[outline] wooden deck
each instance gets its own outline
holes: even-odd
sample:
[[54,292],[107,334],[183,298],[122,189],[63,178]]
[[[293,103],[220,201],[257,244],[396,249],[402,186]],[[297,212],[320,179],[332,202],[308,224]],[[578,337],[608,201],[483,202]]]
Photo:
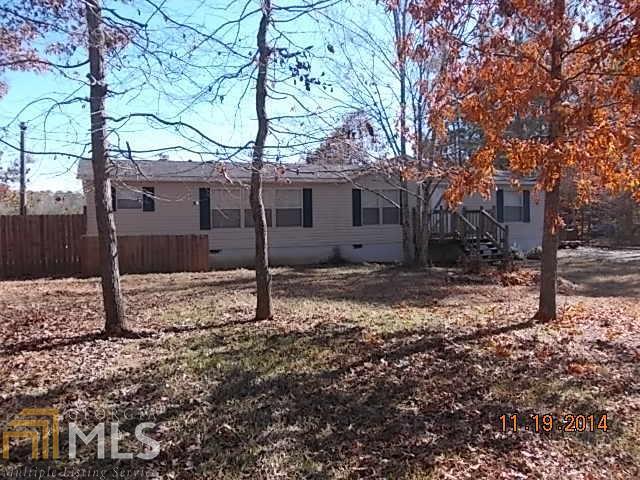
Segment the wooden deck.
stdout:
[[500,224],[494,216],[492,211],[481,208],[475,210],[463,208],[460,212],[447,210],[442,207],[431,213],[430,218],[431,234],[430,241],[448,241],[455,239],[460,241],[466,256],[475,257],[485,261],[508,260],[510,253],[509,230],[508,226]]

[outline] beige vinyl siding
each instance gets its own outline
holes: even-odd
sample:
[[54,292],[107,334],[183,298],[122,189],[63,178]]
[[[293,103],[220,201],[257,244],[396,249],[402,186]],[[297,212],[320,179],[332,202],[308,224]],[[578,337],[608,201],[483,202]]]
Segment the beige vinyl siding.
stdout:
[[[198,188],[205,187],[213,189],[223,188],[241,195],[243,199],[237,208],[248,205],[248,189],[243,187],[172,182],[160,182],[153,184],[146,182],[126,187],[116,184],[116,189],[125,188],[140,189],[144,186],[155,186],[156,199],[154,212],[145,212],[141,210],[118,210],[115,215],[118,234],[124,235],[197,234],[202,233],[210,235],[210,249],[254,249],[252,228],[216,228],[200,231],[199,224]],[[397,243],[401,241],[400,225],[376,225],[352,227],[352,184],[308,184],[285,184],[281,186],[265,185],[265,198],[274,198],[273,188],[300,189],[311,188],[313,192],[313,227],[271,227],[268,231],[270,245],[275,248]],[[95,212],[93,204],[93,193],[87,190],[88,234],[96,235]],[[368,188],[390,189],[386,182],[366,181]],[[216,207],[212,200],[212,209]]]
[[[308,259],[310,251],[326,260],[333,248],[339,246],[343,255],[362,254],[365,259],[374,260],[383,254],[385,260],[400,260],[401,225],[365,225],[357,227],[352,226],[352,190],[355,186],[350,183],[285,183],[280,184],[265,184],[264,196],[267,206],[273,208],[273,222],[275,226],[275,188],[296,189],[311,188],[313,193],[313,228],[272,226],[268,230],[270,250],[276,259],[279,254],[283,264],[288,258]],[[224,255],[232,252],[236,258],[251,259],[254,251],[254,237],[253,228],[244,228],[244,214],[241,214],[241,228],[213,228],[209,230],[199,230],[199,188],[203,187],[212,189],[212,208],[216,208],[214,190],[220,189],[229,191],[238,200],[237,205],[224,204],[224,208],[248,208],[249,186],[178,182],[141,182],[127,185],[115,184],[118,190],[130,188],[140,191],[146,186],[155,187],[155,212],[144,212],[140,210],[118,210],[115,215],[118,235],[155,235],[208,234],[210,250],[220,251]],[[511,243],[525,250],[541,245],[543,218],[543,207],[542,196],[531,192],[531,222],[509,222]],[[96,235],[95,214],[91,184],[84,182],[87,204],[88,235]],[[490,210],[496,206],[495,190],[487,200],[476,194],[465,199],[464,204],[467,208],[477,208],[481,206]],[[356,185],[373,190],[389,190],[395,188],[386,181],[370,177],[357,179]],[[415,197],[410,196],[410,207],[415,206]],[[504,190],[511,190],[511,185],[500,185]],[[356,250],[353,245],[364,245],[364,249]],[[439,197],[442,190],[433,197]]]
[[[503,225],[509,225],[510,243],[517,246],[520,250],[528,250],[540,245],[542,240],[544,195],[533,191],[533,187],[522,187],[531,191],[530,202],[530,222],[515,221],[513,222],[503,222]],[[495,215],[497,215],[496,209],[497,207],[496,192],[495,189],[487,199],[478,194],[472,195],[464,199],[463,206],[470,209],[477,209],[481,206]],[[514,191],[511,185],[505,184],[496,186],[506,192]],[[522,195],[522,191],[517,191],[518,195]]]
[[[175,183],[153,183],[147,182],[136,184],[131,183],[125,186],[114,182],[113,185],[117,191],[134,189],[139,190],[146,186],[152,186],[155,190],[155,212],[143,212],[141,208],[137,210],[119,209],[115,213],[117,233],[121,235],[150,235],[173,234],[188,234],[199,233],[199,212],[197,204],[198,194],[198,188],[188,188],[185,184]],[[96,231],[94,199],[92,186],[85,183],[85,194],[87,205],[87,226],[89,235],[95,235]]]

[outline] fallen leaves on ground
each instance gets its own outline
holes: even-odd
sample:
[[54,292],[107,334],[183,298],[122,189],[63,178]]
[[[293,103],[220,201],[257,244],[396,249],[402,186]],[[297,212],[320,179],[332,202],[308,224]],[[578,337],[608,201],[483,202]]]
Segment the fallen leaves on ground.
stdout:
[[[548,324],[530,324],[536,305],[536,288],[527,282],[532,273],[522,273],[506,288],[498,276],[487,276],[482,282],[442,272],[420,272],[373,265],[360,267],[275,269],[273,282],[276,316],[273,320],[253,322],[253,273],[245,270],[191,274],[125,276],[123,282],[133,337],[108,340],[99,335],[102,320],[98,280],[48,280],[0,283],[0,372],[3,382],[0,391],[1,429],[22,407],[55,407],[87,429],[106,419],[155,422],[151,435],[161,443],[161,455],[153,461],[133,463],[153,477],[183,479],[238,478],[521,478],[628,479],[639,475],[640,389],[637,385],[640,345],[640,318],[637,298],[559,297],[560,319]],[[607,433],[542,434],[502,431],[499,416],[517,414],[520,418],[550,412],[576,415],[607,411],[611,428]],[[77,465],[86,469],[130,465],[117,460],[95,460],[95,448],[81,448]],[[30,451],[27,445],[18,451],[24,460]],[[131,448],[136,447],[129,435],[122,441]]]

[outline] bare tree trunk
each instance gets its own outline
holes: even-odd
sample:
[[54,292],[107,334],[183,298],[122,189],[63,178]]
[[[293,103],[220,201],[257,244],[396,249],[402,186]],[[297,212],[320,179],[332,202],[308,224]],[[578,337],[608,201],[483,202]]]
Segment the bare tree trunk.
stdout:
[[559,190],[559,183],[554,188],[545,194],[544,217],[544,225],[542,245],[541,276],[539,307],[536,318],[542,321],[548,321],[556,318],[557,273],[557,254],[559,239],[559,230],[557,224],[560,199]]
[[417,199],[416,206],[413,212],[412,218],[414,235],[413,234],[414,242],[414,266],[419,267],[424,266],[423,257],[423,251],[424,253],[423,245],[424,239],[423,235],[424,229],[422,223],[423,211],[422,213],[423,203],[421,200],[422,189],[423,189],[422,185],[417,185]]
[[402,243],[403,257],[403,263],[406,265],[411,265],[413,261],[411,251],[411,231],[409,203],[408,184],[406,180],[402,179],[401,184],[400,200],[401,212]]
[[636,207],[634,200],[629,193],[622,193],[615,203],[617,207],[618,228],[616,232],[616,239],[618,242],[630,244],[633,240],[633,223],[634,211]]
[[[397,54],[398,58],[398,69],[400,84],[400,151],[401,161],[403,166],[407,159],[407,137],[406,112],[407,108],[406,101],[406,83],[407,79],[406,68],[406,54],[405,50],[406,22],[407,8],[403,5],[393,11],[394,24]],[[408,265],[412,264],[411,245],[411,234],[409,214],[408,195],[408,183],[405,179],[401,177],[400,182],[401,189],[400,196],[403,262],[403,264]]]
[[429,266],[429,252],[430,228],[430,180],[426,184],[421,184],[418,194],[418,212],[416,221],[418,230],[416,237],[417,244],[415,251],[416,251],[415,266],[423,268]]
[[[431,179],[426,179],[418,186],[417,193],[417,213],[415,221],[416,225],[416,242],[414,263],[417,267],[422,268],[429,266],[429,250],[431,211],[430,199],[432,183]],[[414,122],[415,150],[416,158],[421,166],[425,168],[425,151],[430,158],[433,141],[429,143],[429,149],[425,143],[423,126],[424,118],[424,110],[423,106],[424,99],[418,87],[418,101],[413,113]],[[420,81],[424,80],[422,70],[420,76]]]
[[256,109],[258,120],[258,130],[253,151],[251,183],[250,200],[255,228],[255,243],[256,247],[255,262],[257,290],[257,303],[255,319],[260,320],[272,318],[271,295],[271,276],[269,270],[267,229],[265,212],[262,194],[262,178],[261,173],[263,166],[263,154],[265,142],[268,131],[268,121],[265,108],[267,95],[266,83],[268,60],[270,52],[266,39],[267,30],[271,14],[271,0],[263,0],[262,7],[262,15],[257,36],[257,42],[259,53],[259,60],[256,90]]
[[[557,275],[557,253],[559,241],[559,228],[558,221],[560,198],[560,180],[559,176],[553,179],[555,183],[552,189],[546,192],[544,210],[544,226],[542,246],[541,277],[539,308],[534,318],[544,321],[556,319]],[[565,11],[565,0],[554,0],[554,13],[555,21],[551,52],[551,75],[553,79],[558,81],[559,86],[550,101],[549,141],[553,144],[563,136],[563,125],[562,114],[560,110],[562,101],[562,65],[563,35],[567,35],[563,30]],[[557,172],[549,171],[549,169],[556,168],[552,165],[547,167],[546,176]]]
[[86,0],[86,16],[89,39],[91,138],[96,215],[101,267],[102,287],[105,316],[105,333],[109,336],[121,335],[126,329],[124,309],[121,292],[116,231],[111,202],[111,184],[107,174],[105,103],[107,89],[104,77],[103,57],[104,53],[104,35],[102,29],[100,0]]

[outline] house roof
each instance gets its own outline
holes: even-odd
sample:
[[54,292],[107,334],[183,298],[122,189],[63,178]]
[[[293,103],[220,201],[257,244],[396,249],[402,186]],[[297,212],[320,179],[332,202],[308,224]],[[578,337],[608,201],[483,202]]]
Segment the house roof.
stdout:
[[[118,160],[112,162],[111,178],[124,181],[145,181],[232,182],[249,182],[251,175],[251,165],[247,163],[153,160]],[[365,168],[354,165],[322,165],[300,164],[267,164],[263,170],[263,182],[310,182],[327,183],[346,182],[367,172]],[[89,180],[94,177],[90,160],[80,160],[78,168],[78,179]]]
[[527,177],[520,176],[516,176],[511,172],[507,170],[497,170],[494,176],[494,180],[496,184],[510,184],[513,178],[518,178],[520,184],[527,185],[531,185],[535,184],[537,180],[535,176],[525,176]]
[[[251,163],[154,160],[112,160],[111,178],[122,181],[137,182],[151,181],[158,182],[249,182],[251,175]],[[349,182],[360,176],[373,173],[369,168],[350,164],[343,165],[303,164],[283,164],[266,164],[262,176],[265,183],[297,182],[304,183],[336,183]],[[82,180],[91,180],[93,176],[91,160],[80,160],[77,177]],[[509,184],[512,178],[511,171],[497,170],[495,177],[495,184]],[[529,185],[535,183],[535,177],[520,178],[520,184]]]

